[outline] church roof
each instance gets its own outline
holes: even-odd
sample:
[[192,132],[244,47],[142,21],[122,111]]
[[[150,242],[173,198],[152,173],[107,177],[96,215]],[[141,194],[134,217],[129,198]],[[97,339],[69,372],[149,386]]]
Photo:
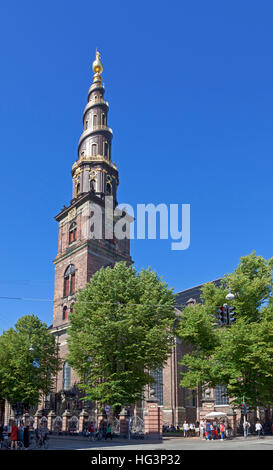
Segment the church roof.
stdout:
[[[201,302],[201,295],[202,291],[201,290],[205,283],[204,284],[198,285],[177,293],[176,296],[176,305],[178,308],[182,308],[186,306],[187,306],[187,302],[192,303],[197,303]],[[211,281],[218,287],[219,285],[220,287],[220,285],[222,278]]]

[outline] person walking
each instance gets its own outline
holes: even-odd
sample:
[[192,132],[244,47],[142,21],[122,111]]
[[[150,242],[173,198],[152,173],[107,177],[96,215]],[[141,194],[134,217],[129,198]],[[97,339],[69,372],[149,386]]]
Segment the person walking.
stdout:
[[15,421],[14,420],[11,426],[11,433],[10,437],[11,445],[11,449],[13,449],[17,450],[18,432],[18,428]]
[[207,436],[207,440],[212,440],[211,424],[210,421],[207,421],[206,424],[206,430]]
[[223,422],[222,424],[221,422],[220,427],[221,440],[224,440],[225,436],[225,426]]
[[262,429],[262,425],[259,420],[258,420],[255,426],[255,430],[258,434],[258,438],[262,437],[261,436]]
[[23,439],[24,448],[27,449],[28,449],[29,445],[29,425],[25,425],[27,426],[24,426]]
[[0,422],[0,448],[2,447],[3,437],[4,428],[2,424]]
[[42,444],[44,444],[47,439],[49,431],[47,425],[47,424],[45,421],[42,426],[41,431]]
[[202,419],[200,422],[200,438],[203,440],[205,440],[205,435],[204,437],[205,431],[205,423]]
[[90,424],[89,431],[89,438],[90,440],[94,440],[95,429],[94,427],[93,420]]
[[249,430],[251,425],[250,424],[247,420],[243,423],[244,433],[245,438],[249,437],[248,436]]
[[111,427],[110,423],[108,423],[106,431],[105,439],[106,441],[108,437],[110,437],[112,441],[112,438]]
[[23,445],[23,438],[24,430],[24,426],[22,422],[21,422],[18,429],[18,442],[22,443]]
[[188,436],[189,426],[186,420],[185,419],[183,426],[184,433],[184,437],[187,437]]

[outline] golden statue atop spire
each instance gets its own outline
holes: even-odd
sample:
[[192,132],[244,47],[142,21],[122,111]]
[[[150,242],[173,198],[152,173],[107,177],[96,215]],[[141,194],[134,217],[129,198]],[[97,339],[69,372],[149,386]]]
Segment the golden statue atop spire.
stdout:
[[96,58],[92,65],[93,71],[94,71],[93,82],[98,81],[102,82],[102,77],[99,75],[101,74],[103,70],[103,66],[100,60],[101,55],[97,49],[96,50]]

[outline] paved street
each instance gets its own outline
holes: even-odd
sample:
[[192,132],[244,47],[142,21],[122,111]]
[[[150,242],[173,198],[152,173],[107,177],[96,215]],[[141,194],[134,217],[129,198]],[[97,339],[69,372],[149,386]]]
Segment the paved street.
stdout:
[[145,440],[123,440],[113,439],[113,441],[107,441],[91,442],[82,438],[74,437],[65,437],[51,437],[49,443],[49,450],[90,450],[94,449],[99,450],[103,449],[106,450],[160,450],[218,450],[273,450],[273,436],[266,436],[265,438],[259,439],[255,437],[250,437],[246,440],[242,437],[224,441],[203,441],[198,438],[168,437],[164,437],[163,442],[149,442]]

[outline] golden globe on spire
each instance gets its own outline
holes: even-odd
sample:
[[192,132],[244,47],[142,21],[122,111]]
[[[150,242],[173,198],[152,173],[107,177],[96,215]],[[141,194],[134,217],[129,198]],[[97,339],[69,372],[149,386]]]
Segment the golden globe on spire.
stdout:
[[102,78],[100,75],[103,71],[103,66],[100,60],[101,55],[96,49],[96,58],[92,65],[93,71],[94,71],[93,82],[98,81],[102,82]]

